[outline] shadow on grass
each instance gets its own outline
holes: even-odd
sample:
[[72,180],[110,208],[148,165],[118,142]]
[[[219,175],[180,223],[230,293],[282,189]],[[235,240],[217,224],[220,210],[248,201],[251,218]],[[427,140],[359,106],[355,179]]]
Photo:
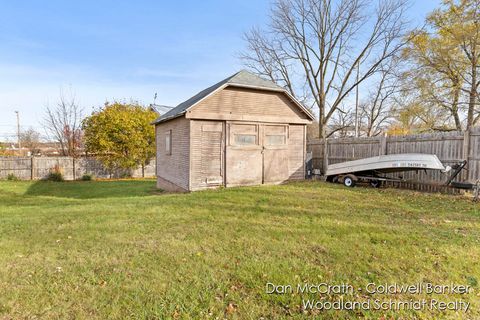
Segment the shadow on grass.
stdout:
[[156,189],[154,180],[115,180],[113,181],[73,181],[61,182],[39,181],[35,182],[26,190],[25,195],[32,196],[46,196],[63,198],[86,199],[111,198],[117,198],[140,197],[152,195],[157,193],[161,190]]

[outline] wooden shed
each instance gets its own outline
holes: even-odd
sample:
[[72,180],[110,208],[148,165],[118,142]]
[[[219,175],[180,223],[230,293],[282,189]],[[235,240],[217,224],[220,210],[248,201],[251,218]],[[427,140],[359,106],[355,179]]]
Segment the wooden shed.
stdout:
[[157,187],[172,191],[190,191],[222,186],[235,186],[280,183],[289,180],[302,180],[305,175],[306,125],[314,119],[312,114],[284,89],[247,71],[241,71],[200,92],[161,116],[154,123],[156,127],[157,165]]

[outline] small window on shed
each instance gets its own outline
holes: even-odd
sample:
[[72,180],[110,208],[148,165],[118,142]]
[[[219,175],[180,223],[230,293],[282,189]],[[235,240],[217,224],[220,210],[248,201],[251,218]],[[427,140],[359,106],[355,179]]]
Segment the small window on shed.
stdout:
[[171,152],[172,146],[172,130],[168,130],[166,133],[165,138],[165,151],[167,155],[171,155],[173,153]]
[[282,146],[287,144],[287,133],[288,131],[287,126],[283,125],[267,125],[269,126],[265,126],[265,137],[264,144],[268,146]]
[[267,135],[266,138],[266,145],[274,146],[275,145],[285,145],[286,143],[286,139],[285,135]]
[[255,145],[256,143],[256,137],[258,136],[251,134],[235,134],[235,145]]

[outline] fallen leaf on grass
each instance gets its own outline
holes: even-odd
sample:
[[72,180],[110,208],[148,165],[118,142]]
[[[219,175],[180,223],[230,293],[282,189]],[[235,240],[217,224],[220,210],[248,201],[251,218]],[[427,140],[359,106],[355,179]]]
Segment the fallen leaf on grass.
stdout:
[[225,310],[225,314],[232,314],[237,311],[238,306],[234,303],[230,302],[226,308]]
[[172,315],[172,316],[174,319],[178,319],[180,317],[180,313],[176,308],[175,310]]

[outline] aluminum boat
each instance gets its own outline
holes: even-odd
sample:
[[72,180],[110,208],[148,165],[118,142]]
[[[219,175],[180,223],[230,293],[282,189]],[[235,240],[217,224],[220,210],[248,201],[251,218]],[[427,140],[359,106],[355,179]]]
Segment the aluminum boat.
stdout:
[[326,176],[339,175],[351,173],[373,172],[384,173],[424,170],[439,170],[443,172],[448,172],[450,167],[445,167],[435,154],[423,154],[409,153],[407,154],[400,154],[384,155],[345,162],[329,165],[326,172]]

